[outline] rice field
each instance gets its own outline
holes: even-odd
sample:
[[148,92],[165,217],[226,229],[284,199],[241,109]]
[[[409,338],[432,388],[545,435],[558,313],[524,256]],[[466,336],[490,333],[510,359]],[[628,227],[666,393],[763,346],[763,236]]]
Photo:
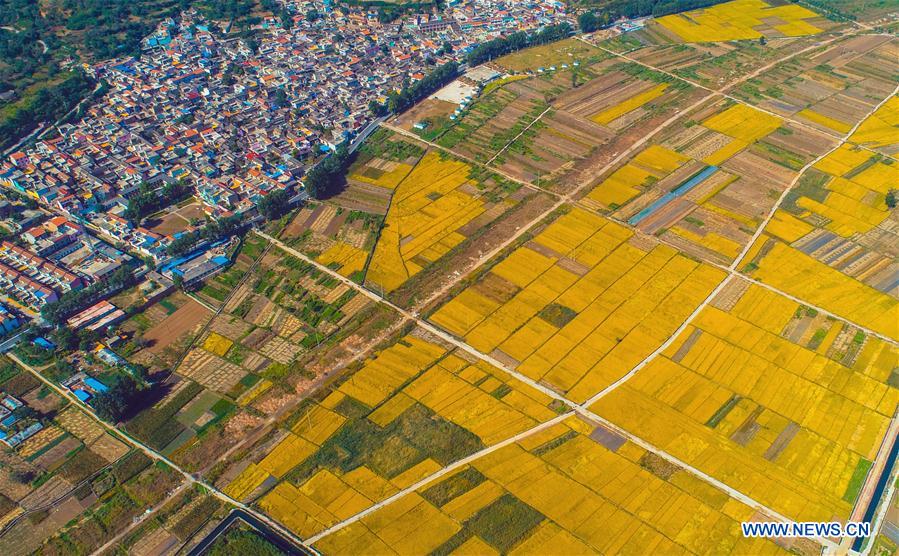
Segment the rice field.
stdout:
[[732,282],[680,335],[672,345],[626,383],[597,402],[591,410],[789,518],[797,521],[847,519],[859,493],[860,483],[853,479],[858,469],[866,470],[878,449],[899,398],[891,376],[899,355],[889,344],[760,287],[743,282]]
[[721,271],[683,256],[670,247],[636,240],[629,229],[576,207],[538,232],[531,241],[515,249],[433,314],[429,319],[483,352],[502,360],[532,379],[546,383],[575,401],[584,401],[625,374],[667,338],[724,277]]
[[678,249],[707,261],[727,264],[738,255],[767,214],[777,195],[788,186],[800,166],[830,144],[826,141],[813,140],[785,125],[782,119],[742,104],[716,103],[684,117],[683,121],[663,133],[655,141],[598,181],[578,203],[595,211],[606,212],[648,234],[658,235]]
[[795,248],[763,235],[749,251],[745,260],[750,261],[744,271],[752,277],[849,320],[892,338],[899,337],[899,301],[891,293],[884,293],[824,264]]
[[799,5],[791,4],[773,6],[761,0],[735,0],[710,7],[657,18],[656,23],[684,42],[716,42],[758,39],[762,37],[786,37],[818,34],[823,30],[808,21],[820,17],[814,12]]
[[317,541],[314,547],[324,553],[340,554],[369,553],[579,554],[598,553],[672,554],[681,553],[768,553],[779,548],[766,540],[742,538],[739,522],[760,517],[750,508],[707,485],[685,472],[605,429],[577,418],[571,418],[480,458]]
[[471,177],[472,167],[462,162],[448,159],[433,151],[425,155],[406,178],[396,189],[368,269],[366,280],[387,292],[393,291],[428,265],[438,260],[467,238],[461,229],[487,210],[488,202],[482,198],[480,183]]
[[501,441],[556,416],[549,397],[513,379],[494,367],[412,334],[381,351],[331,391],[304,406],[288,420],[278,442],[248,464],[224,489],[237,499],[256,500],[262,510],[304,538],[314,534],[366,508],[464,456]]
[[869,118],[862,123],[849,139],[855,143],[877,149],[882,149],[884,153],[892,154],[899,150],[899,138],[897,138],[897,127],[899,127],[899,96],[894,96],[881,107]]

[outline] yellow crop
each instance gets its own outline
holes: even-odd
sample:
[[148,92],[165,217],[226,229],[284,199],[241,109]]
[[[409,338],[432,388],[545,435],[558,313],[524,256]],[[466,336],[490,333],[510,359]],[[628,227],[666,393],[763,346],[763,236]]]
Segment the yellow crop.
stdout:
[[852,127],[852,125],[813,111],[810,109],[804,109],[797,113],[798,116],[844,134],[848,132]]
[[791,243],[806,235],[814,229],[812,226],[782,210],[778,209],[768,224],[765,230],[789,243]]
[[258,467],[273,476],[280,478],[293,468],[301,463],[313,453],[316,451],[316,446],[310,442],[294,434],[288,433],[288,436],[283,439],[268,455],[259,462]]
[[774,18],[785,22],[785,24],[775,25],[774,29],[786,36],[797,36],[817,34],[822,31],[804,20],[817,17],[816,13],[797,5],[788,5],[773,7],[760,0],[735,0],[714,6],[659,18],[657,23],[672,32],[686,42],[713,42],[756,39],[763,36],[756,28],[766,26],[765,19]]
[[702,122],[704,127],[723,133],[731,137],[750,143],[762,138],[775,130],[780,126],[782,119],[743,104],[735,104],[724,111],[714,115]]
[[[846,318],[893,338],[899,337],[899,301],[835,270],[795,249],[776,241],[771,249],[761,260],[753,275],[758,279]],[[760,238],[758,245],[765,240]]]
[[354,246],[341,242],[336,242],[318,256],[316,260],[320,263],[329,266],[336,263],[338,272],[342,275],[348,277],[354,273],[363,270],[367,257],[367,252]]
[[[489,353],[498,348],[519,362],[517,369],[532,379],[546,382],[575,400],[585,400],[626,373],[672,333],[723,277],[721,271],[692,261],[664,245],[647,252],[627,243],[631,232],[622,226],[576,208],[545,228],[532,241],[557,254],[554,258],[525,246],[519,247],[490,271],[521,289],[501,305],[477,291],[481,284],[474,284],[433,314],[432,321],[459,335],[479,350]],[[570,270],[563,257],[584,265],[584,273],[580,275]]]
[[205,350],[219,356],[224,356],[233,345],[233,341],[230,339],[213,332],[211,332],[204,342],[203,347]]
[[876,148],[894,145],[898,142],[897,135],[897,126],[899,126],[899,96],[893,96],[870,117],[863,122],[850,137],[851,141]]
[[367,279],[388,291],[394,290],[422,269],[424,265],[435,261],[466,238],[457,231],[485,210],[484,202],[461,189],[469,182],[470,167],[465,163],[442,159],[439,153],[432,151],[425,155],[396,189],[368,270]]
[[616,105],[594,115],[590,119],[599,124],[606,125],[623,115],[636,109],[662,95],[668,85],[663,83],[655,86],[643,92],[639,93]]
[[800,305],[771,291],[751,285],[728,313],[708,305],[674,344],[623,385],[598,402],[592,409],[610,420],[694,466],[795,520],[847,517],[853,505],[844,499],[848,484],[861,458],[873,459],[899,399],[899,393],[885,382],[888,373],[876,373],[873,369],[880,365],[892,369],[890,361],[876,361],[883,352],[882,343],[872,339],[872,351],[861,354],[851,370],[821,355],[843,329],[839,323],[831,326],[818,353],[789,341],[780,335],[792,320]]

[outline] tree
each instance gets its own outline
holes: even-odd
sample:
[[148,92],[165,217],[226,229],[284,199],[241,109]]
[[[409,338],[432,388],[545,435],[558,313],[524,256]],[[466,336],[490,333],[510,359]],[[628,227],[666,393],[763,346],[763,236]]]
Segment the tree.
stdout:
[[280,189],[269,193],[258,202],[257,207],[260,213],[265,219],[270,221],[278,219],[289,210],[289,194],[286,190]]
[[896,208],[897,204],[897,190],[891,188],[887,193],[885,197],[885,202],[888,208],[892,209]]
[[53,333],[53,339],[58,347],[66,351],[74,350],[78,347],[79,339],[77,333],[67,326],[61,326]]
[[335,193],[342,184],[343,176],[351,161],[351,156],[345,145],[341,145],[336,151],[310,169],[303,180],[307,192],[313,199],[323,199]]
[[384,116],[389,112],[386,105],[375,100],[371,100],[368,105],[368,107],[373,116],[378,117]]
[[288,98],[286,93],[283,88],[279,88],[275,94],[275,100],[276,104],[280,107],[285,107],[288,103]]
[[282,25],[285,30],[290,30],[293,26],[293,17],[291,13],[285,8],[281,13],[281,17],[280,15]]
[[307,21],[311,23],[314,22],[320,18],[320,14],[319,13],[316,9],[312,8],[313,9],[309,9],[306,13],[306,17]]
[[94,398],[92,405],[97,415],[113,424],[118,422],[130,412],[139,392],[137,383],[133,377],[126,375],[119,375],[106,391],[97,393]]
[[599,21],[595,14],[591,11],[587,11],[579,16],[578,23],[580,28],[583,33],[590,33],[597,30],[599,27]]

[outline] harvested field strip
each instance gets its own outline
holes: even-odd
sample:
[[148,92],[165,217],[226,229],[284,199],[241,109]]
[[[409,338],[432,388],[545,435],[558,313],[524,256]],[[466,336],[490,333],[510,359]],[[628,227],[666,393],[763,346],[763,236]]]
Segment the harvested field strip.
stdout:
[[616,106],[612,107],[592,116],[590,119],[597,123],[605,125],[627,113],[641,107],[645,104],[661,96],[668,86],[667,84],[659,84],[622,102]]

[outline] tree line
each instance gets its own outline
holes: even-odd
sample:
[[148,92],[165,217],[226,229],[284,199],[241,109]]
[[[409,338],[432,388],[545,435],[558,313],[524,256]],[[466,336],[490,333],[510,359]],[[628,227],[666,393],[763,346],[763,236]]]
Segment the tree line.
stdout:
[[398,92],[391,93],[388,98],[387,108],[390,112],[398,114],[404,111],[450,82],[458,76],[459,72],[458,64],[454,62],[447,62],[428,74],[421,80],[413,84],[408,83]]
[[534,33],[529,33],[522,31],[516,32],[504,37],[500,37],[479,45],[469,52],[466,58],[467,64],[474,66],[484,63],[504,55],[530,47],[548,43],[569,37],[574,31],[568,22],[546,27]]
[[167,249],[167,255],[174,257],[179,256],[187,253],[197,246],[201,241],[207,241],[214,242],[235,234],[242,228],[242,219],[240,215],[235,214],[230,216],[211,221],[202,228],[189,233],[185,233],[171,242]]
[[129,200],[124,216],[136,226],[146,216],[185,199],[191,196],[193,192],[189,184],[182,180],[181,181],[165,184],[161,189],[154,189],[145,183],[141,184],[138,194]]
[[583,2],[594,11],[598,12],[597,19],[598,26],[590,30],[585,29],[583,23],[593,23],[588,20],[583,22],[579,19],[579,24],[584,32],[591,32],[610,22],[622,17],[631,18],[650,16],[657,17],[705,7],[720,3],[727,0],[608,0],[602,1]]
[[41,308],[41,317],[50,324],[57,325],[63,323],[65,319],[86,307],[97,300],[102,295],[109,291],[114,291],[128,287],[134,283],[133,268],[123,265],[106,278],[87,287],[76,291],[71,290],[62,295],[56,302],[48,303]]

